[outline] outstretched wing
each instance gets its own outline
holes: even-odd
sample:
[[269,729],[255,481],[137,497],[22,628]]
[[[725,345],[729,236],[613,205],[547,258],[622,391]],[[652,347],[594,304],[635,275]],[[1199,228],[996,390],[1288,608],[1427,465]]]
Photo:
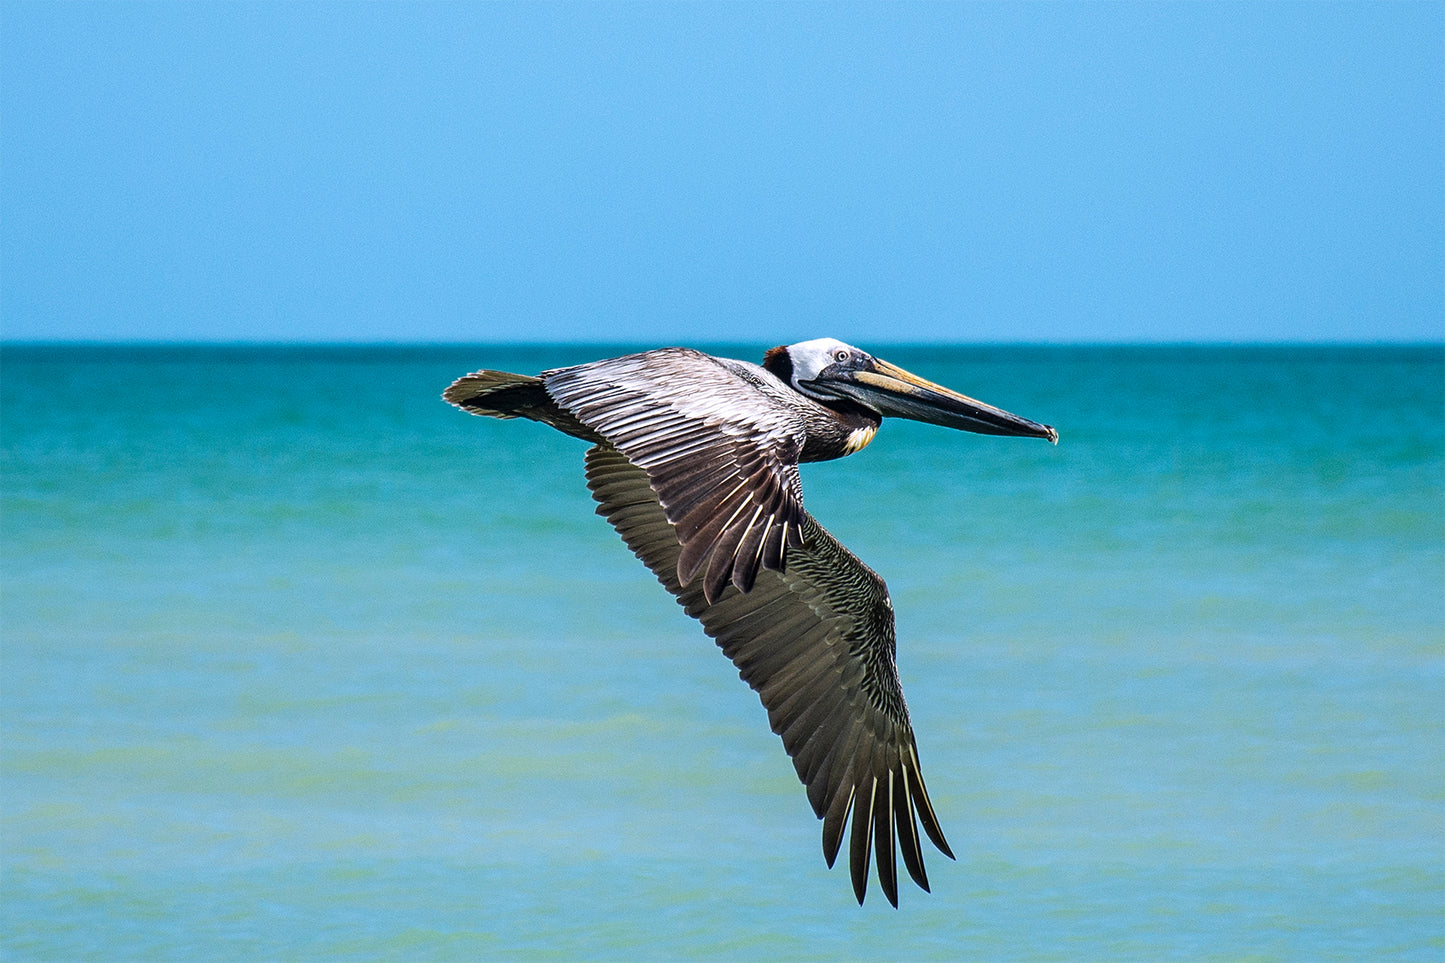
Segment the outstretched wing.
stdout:
[[850,864],[853,887],[860,904],[866,892],[871,850],[876,851],[878,878],[889,901],[897,906],[896,850],[901,849],[910,876],[927,891],[918,823],[936,846],[952,859],[921,778],[915,742],[896,671],[893,611],[883,581],[805,513],[801,516],[802,544],[790,551],[786,571],[760,571],[750,593],[728,588],[710,600],[699,587],[686,585],[678,576],[679,541],[645,473],[612,445],[593,446],[586,458],[588,484],[604,515],[638,556],[736,664],[743,679],[757,691],[823,825],[823,851],[829,866],[833,866],[851,812]]
[[706,563],[702,593],[708,601],[717,600],[730,580],[741,592],[749,592],[760,569],[783,570],[786,549],[802,545],[803,500],[797,463],[804,439],[789,411],[774,399],[761,377],[691,349],[667,348],[543,373],[542,380],[548,395],[561,407],[621,451],[646,474],[682,546],[675,563],[678,583],[688,586]]

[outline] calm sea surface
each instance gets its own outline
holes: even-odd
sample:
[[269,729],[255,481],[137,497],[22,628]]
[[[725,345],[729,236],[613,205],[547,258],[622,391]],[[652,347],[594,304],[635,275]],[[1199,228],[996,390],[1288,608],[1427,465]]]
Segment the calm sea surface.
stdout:
[[[958,862],[931,853],[932,895],[903,882],[896,912],[874,887],[860,910],[843,869],[824,868],[817,822],[755,695],[597,516],[582,481],[582,444],[536,424],[467,418],[438,400],[450,379],[481,366],[532,371],[621,352],[624,348],[2,348],[0,576],[0,956],[7,960],[666,959],[1440,960],[1445,957],[1445,348],[897,348],[872,347],[889,360],[1061,430],[1059,447],[890,421],[863,454],[803,470],[808,508],[889,582],[898,614],[899,658],[927,780]],[[727,351],[756,360],[762,344]]]

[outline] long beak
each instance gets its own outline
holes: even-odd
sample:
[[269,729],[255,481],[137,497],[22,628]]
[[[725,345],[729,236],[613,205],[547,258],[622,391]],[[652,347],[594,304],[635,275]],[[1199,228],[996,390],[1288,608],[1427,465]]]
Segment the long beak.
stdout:
[[895,416],[983,434],[1045,438],[1054,444],[1058,444],[1058,433],[1054,428],[1028,420],[931,382],[886,362],[874,359],[871,369],[854,370],[818,379],[817,385],[864,405],[886,416]]

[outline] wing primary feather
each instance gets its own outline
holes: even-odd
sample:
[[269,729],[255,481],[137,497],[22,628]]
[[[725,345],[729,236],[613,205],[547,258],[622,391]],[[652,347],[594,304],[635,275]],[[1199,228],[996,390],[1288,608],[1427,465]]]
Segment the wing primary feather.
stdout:
[[783,569],[783,552],[782,548],[786,533],[787,521],[774,524],[764,539],[762,551],[762,568],[780,571]]
[[775,515],[770,512],[766,517],[751,523],[747,532],[738,546],[733,574],[733,580],[738,589],[745,594],[750,592],[756,583],[757,574],[761,565],[761,552],[764,539]]
[[845,792],[839,791],[832,803],[824,820],[822,839],[823,852],[828,869],[833,868],[842,842],[843,831],[847,824],[849,815],[856,795],[856,787],[850,784]]
[[[729,581],[735,578],[738,545],[747,531],[740,519],[753,499],[753,493],[749,492],[735,511],[728,519],[713,546],[711,559],[708,565],[704,583],[706,597],[710,602],[716,601]],[[761,504],[755,506],[747,524],[748,528],[764,508]]]
[[751,534],[765,510],[764,504],[759,503],[745,525],[741,526],[735,537],[730,537],[728,553],[732,560],[731,573],[732,582],[739,591],[745,593],[750,590],[755,580],[755,568],[750,575],[748,570],[752,560],[751,554],[746,550]]
[[895,909],[898,905],[896,861],[896,844],[893,832],[894,820],[894,772],[890,768],[886,776],[886,783],[883,776],[877,777],[877,786],[882,798],[875,801],[873,812],[875,851],[879,881],[886,897]]
[[915,747],[910,745],[909,749],[913,762],[913,767],[909,772],[909,776],[912,781],[918,807],[918,815],[925,831],[936,848],[951,859],[956,859],[944,837],[921,776]]
[[876,804],[877,780],[871,773],[871,766],[865,768],[859,799],[855,800],[850,845],[850,866],[851,880],[858,903],[862,905],[865,898],[869,873],[869,865],[874,824],[873,809]]
[[896,813],[899,848],[903,855],[905,865],[912,879],[926,892],[930,891],[923,860],[921,844],[910,786],[907,762],[900,762],[901,771],[898,780],[898,791],[900,795],[896,807]]
[[675,490],[670,490],[663,505],[667,512],[680,518],[688,516],[704,502],[712,503],[716,498],[715,489],[735,473],[735,467],[730,464],[720,464],[715,468],[699,474],[695,479],[690,479]]
[[[689,584],[696,575],[706,557],[710,554],[717,556],[714,551],[720,539],[753,498],[753,492],[744,490],[742,483],[731,491],[723,502],[716,506],[716,513],[695,530],[688,533],[678,526],[678,536],[683,547],[678,564],[679,577],[684,585]],[[716,601],[721,592],[704,592],[709,603]],[[692,515],[698,515],[703,511],[700,507]],[[712,574],[711,562],[708,571]]]
[[701,532],[709,530],[714,526],[722,527],[728,517],[722,514],[726,507],[739,492],[745,490],[749,480],[745,478],[736,483],[732,488],[707,502],[698,506],[675,522],[680,542],[687,543]]

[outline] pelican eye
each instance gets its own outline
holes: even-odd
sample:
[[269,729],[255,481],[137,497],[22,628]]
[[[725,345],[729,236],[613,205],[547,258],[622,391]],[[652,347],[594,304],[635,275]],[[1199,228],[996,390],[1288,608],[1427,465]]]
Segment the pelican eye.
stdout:
[[847,350],[839,349],[834,354],[834,360],[840,363],[845,362],[849,359],[849,353]]

